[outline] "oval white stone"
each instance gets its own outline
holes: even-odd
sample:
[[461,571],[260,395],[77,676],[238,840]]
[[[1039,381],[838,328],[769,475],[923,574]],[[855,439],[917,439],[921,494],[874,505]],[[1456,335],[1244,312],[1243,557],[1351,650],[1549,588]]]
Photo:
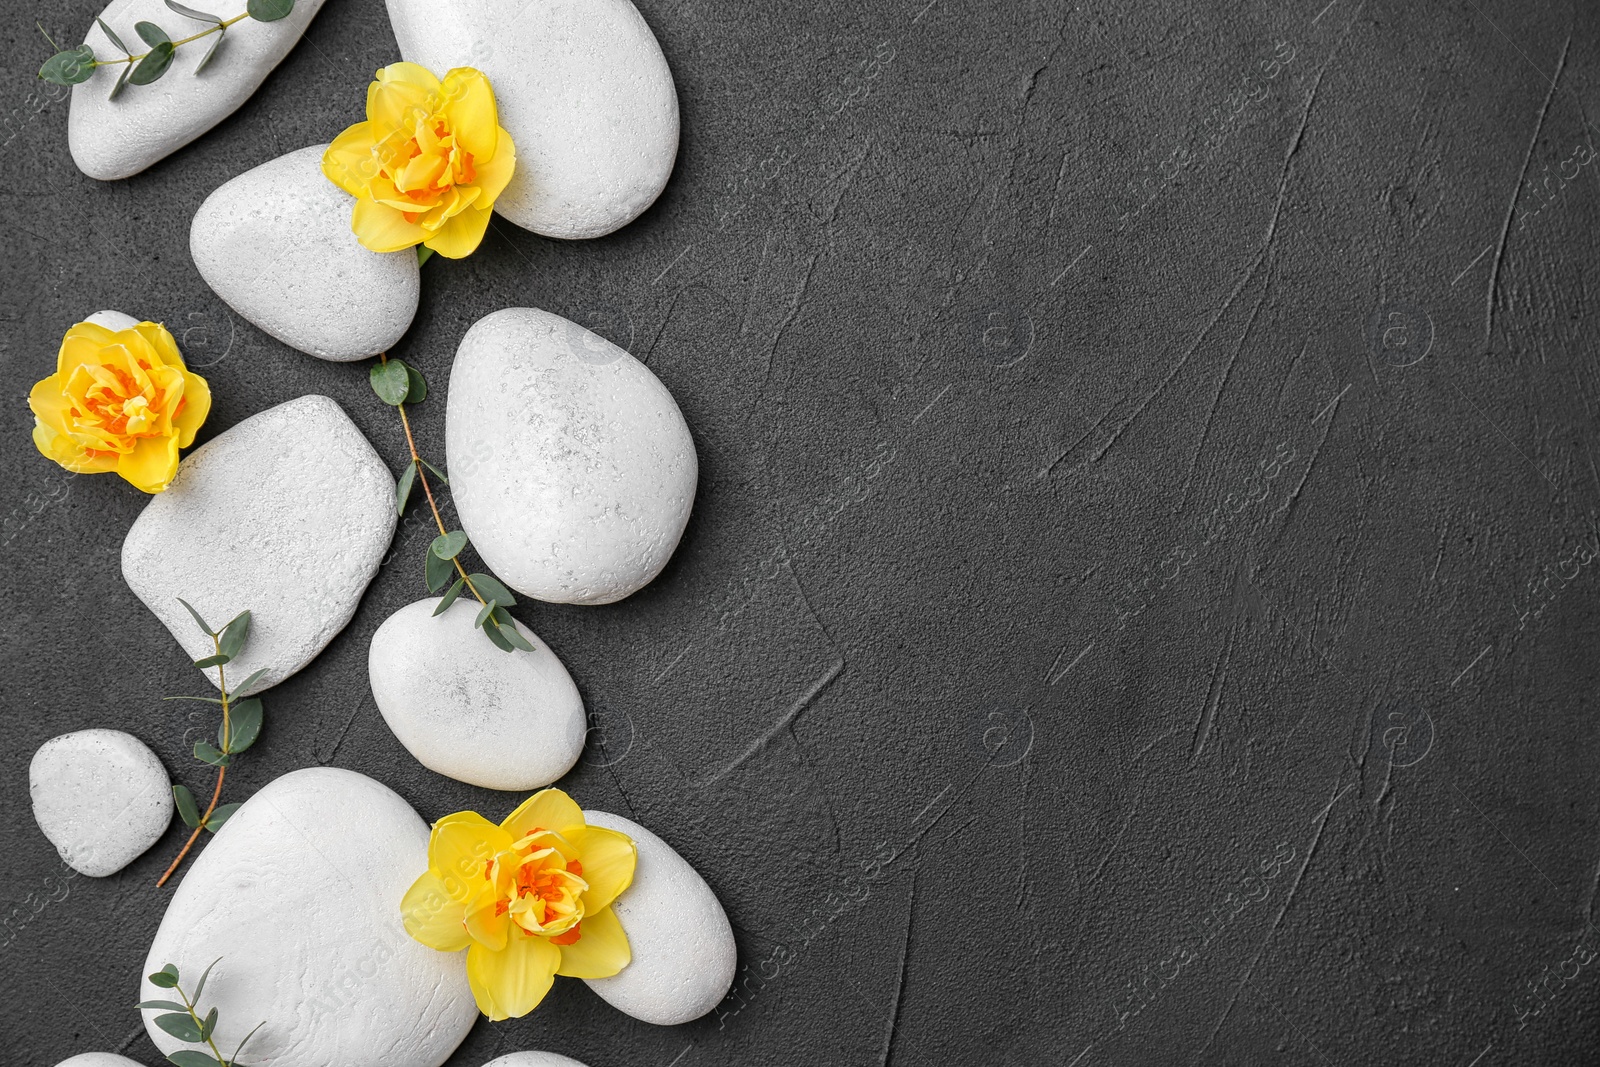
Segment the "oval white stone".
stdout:
[[604,1000],[633,1017],[658,1025],[674,1025],[694,1020],[712,1010],[729,991],[736,972],[736,948],[731,927],[722,906],[704,880],[678,853],[654,834],[626,818],[600,811],[585,811],[588,823],[629,834],[638,846],[638,859],[634,880],[612,905],[629,939],[633,960],[614,977],[584,980]]
[[[214,647],[177,599],[186,599],[214,627],[221,627],[243,610],[253,612],[249,638],[241,654],[225,667],[234,686],[261,667],[268,671],[251,692],[274,686],[312,660],[350,620],[391,539],[396,520],[393,477],[361,433],[333,399],[313,394],[276,406],[240,422],[186,457],[168,490],[152,498],[129,531],[122,549],[122,570],[128,585],[166,626],[193,660],[214,654]],[[206,671],[216,683],[216,667]]]
[[684,419],[667,388],[634,357],[573,322],[545,311],[513,307],[480,318],[462,339],[451,374],[447,405],[446,440],[453,497],[466,532],[489,568],[511,588],[543,601],[602,605],[620,600],[648,584],[664,567],[688,522],[697,483],[697,457]]
[[138,1062],[113,1053],[95,1052],[79,1054],[59,1063],[56,1067],[143,1067]]
[[432,615],[440,600],[434,597],[405,606],[389,617],[373,635],[369,653],[369,679],[377,706],[397,738],[427,768],[472,785],[501,790],[531,790],[550,784],[571,769],[582,751],[586,724],[581,697],[561,661],[538,637],[518,622],[517,628],[536,650],[506,653],[494,646],[473,624],[480,605],[466,593],[440,616]]
[[484,1067],[587,1067],[582,1062],[556,1053],[541,1051],[525,1051],[504,1055],[484,1065]]
[[168,775],[153,752],[138,739],[120,730],[90,729],[54,737],[37,750],[30,764],[29,779],[34,816],[42,831],[68,865],[86,876],[105,877],[123,868],[157,841],[169,825],[174,808]]
[[325,144],[289,153],[237,176],[213,191],[196,213],[191,226],[190,247],[195,266],[208,285],[240,315],[290,347],[323,359],[346,361],[367,358],[388,350],[404,336],[414,317],[421,291],[416,251],[377,253],[364,248],[350,228],[354,199],[327,179],[319,167]]
[[[217,54],[199,75],[194,72],[213,40],[209,37],[178,48],[168,70],[160,80],[145,86],[126,85],[114,102],[109,95],[125,65],[100,66],[89,80],[74,87],[68,123],[68,147],[80,171],[93,178],[110,181],[134,175],[200,136],[242,105],[299,40],[324,0],[298,0],[288,17],[268,24],[247,18],[229,28]],[[112,0],[100,16],[136,55],[149,50],[134,30],[139,21],[151,21],[167,30],[174,41],[204,29],[207,23],[176,14],[163,0]],[[92,23],[84,39],[102,60],[123,55],[97,23]],[[242,2],[215,12],[226,18],[244,9]],[[217,4],[189,4],[207,11]]]
[[[290,1067],[436,1067],[447,1059],[472,1027],[478,1013],[466,978],[464,953],[440,953],[412,940],[403,929],[398,902],[426,866],[429,828],[399,796],[371,778],[340,768],[309,768],[283,775],[249,798],[192,862],[166,911],[145,963],[145,975],[171,962],[179,967],[186,991],[214,959],[202,1003],[219,1009],[217,1044],[229,1053],[257,1022],[266,1021],[247,1049],[249,1061]],[[187,1046],[154,1025],[154,1012],[144,1012],[147,1033],[164,1054]],[[138,1000],[168,998],[170,994],[142,979]]]
[[455,66],[474,66],[489,75],[498,101],[500,122],[516,144],[517,166],[510,183],[494,204],[496,211],[518,226],[552,238],[593,238],[612,232],[636,218],[658,197],[670,175],[678,148],[679,115],[671,71],[651,30],[630,0],[386,0],[401,55],[441,75]]

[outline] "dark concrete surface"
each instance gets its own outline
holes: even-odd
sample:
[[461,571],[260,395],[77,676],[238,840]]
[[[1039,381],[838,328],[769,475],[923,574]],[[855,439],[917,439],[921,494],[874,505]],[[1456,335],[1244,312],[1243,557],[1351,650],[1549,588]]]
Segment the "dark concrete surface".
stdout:
[[[510,1050],[551,1048],[600,1067],[784,1064],[1582,1064],[1596,1059],[1600,800],[1596,793],[1597,414],[1594,111],[1600,112],[1600,7],[1507,0],[1047,3],[642,0],[676,75],[685,135],[675,175],[657,206],[620,234],[587,243],[543,240],[500,221],[471,260],[428,265],[421,313],[398,354],[425,369],[437,393],[415,413],[424,451],[441,455],[446,371],[464,329],[501,306],[536,305],[590,325],[645,360],[678,397],[698,444],[703,475],[693,521],[674,562],[648,590],[614,607],[517,609],[566,660],[603,734],[562,785],[586,805],[634,814],[691,859],[723,899],[740,941],[740,994],[703,1021],[666,1030],[630,1020],[568,980],[528,1019],[477,1026],[450,1064],[474,1067]],[[0,988],[6,1063],[46,1065],[95,1048],[159,1062],[133,1007],[139,968],[169,892],[152,885],[181,842],[180,828],[112,879],[70,878],[29,816],[26,763],[49,736],[96,725],[133,731],[192,787],[209,781],[186,752],[187,707],[159,701],[200,684],[173,641],[121,582],[118,547],[143,498],[114,477],[70,477],[33,452],[24,397],[69,324],[105,306],[169,323],[217,396],[206,438],[260,409],[315,390],[336,397],[399,472],[401,428],[367,391],[365,365],[329,365],[289,350],[233,316],[196,275],[187,252],[188,219],[211,189],[253,165],[334,135],[354,118],[373,70],[398,57],[380,0],[334,0],[256,98],[199,142],[132,180],[104,185],[78,175],[65,149],[66,112],[31,77],[46,53],[33,22],[76,40],[99,1],[29,2],[5,9],[3,196],[4,562]],[[430,819],[467,806],[495,814],[515,800],[428,773],[389,734],[367,692],[366,644],[387,614],[419,596],[426,529],[411,522],[347,628],[312,666],[268,694],[264,738],[228,779],[235,800],[300,766],[347,766],[385,781]]]

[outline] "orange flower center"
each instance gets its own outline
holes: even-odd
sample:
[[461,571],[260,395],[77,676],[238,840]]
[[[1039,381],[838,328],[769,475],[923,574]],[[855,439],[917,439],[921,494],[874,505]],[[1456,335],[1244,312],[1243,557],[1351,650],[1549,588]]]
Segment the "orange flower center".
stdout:
[[572,944],[581,937],[579,926],[584,916],[582,894],[590,888],[582,876],[582,866],[572,845],[557,832],[537,828],[485,863],[484,878],[494,886],[496,915],[510,915],[513,923],[527,936],[543,936],[560,945]]

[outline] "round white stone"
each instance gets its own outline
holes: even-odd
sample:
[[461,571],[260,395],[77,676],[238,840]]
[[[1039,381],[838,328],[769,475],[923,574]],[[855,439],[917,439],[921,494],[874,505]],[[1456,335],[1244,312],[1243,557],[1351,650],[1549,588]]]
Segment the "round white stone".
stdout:
[[[193,660],[214,654],[214,647],[178,600],[186,600],[214,627],[220,628],[244,610],[253,612],[249,638],[241,654],[225,667],[231,686],[263,667],[268,671],[250,691],[268,689],[310,662],[351,619],[390,542],[396,521],[394,480],[377,454],[341,408],[328,397],[308,394],[241,421],[186,457],[169,489],[153,497],[130,529],[122,549],[122,570],[128,585],[166,626]],[[216,667],[206,671],[216,683]]]
[[612,232],[639,216],[660,194],[672,171],[679,139],[678,107],[671,71],[651,30],[630,0],[386,0],[401,55],[441,75],[454,66],[474,66],[489,76],[497,97],[500,122],[516,144],[517,165],[513,177],[494,205],[497,212],[518,226],[552,238],[593,238]]
[[504,1055],[484,1065],[484,1067],[587,1067],[582,1062],[556,1053],[540,1051],[525,1051]]
[[90,729],[55,737],[39,747],[30,764],[29,781],[34,815],[38,825],[66,863],[82,874],[101,878],[117,872],[153,845],[169,826],[174,808],[168,775],[153,752],[137,738],[115,729]]
[[194,216],[190,237],[191,255],[201,276],[221,298],[248,321],[293,348],[324,359],[342,361],[365,359],[388,350],[404,336],[414,317],[421,292],[416,250],[379,254],[363,247],[350,227],[354,199],[323,176],[320,164],[325,144],[294,151],[239,175],[213,191]]
[[[226,41],[201,73],[194,72],[214,39],[210,36],[178,48],[168,70],[157,82],[142,86],[126,84],[115,101],[109,95],[125,64],[99,66],[90,79],[74,87],[68,125],[68,145],[74,161],[84,174],[100,180],[123,179],[139,172],[202,135],[244,103],[299,40],[324,0],[298,0],[289,16],[271,24],[245,19],[226,30]],[[134,29],[139,21],[150,21],[164,28],[175,41],[204,29],[206,23],[177,14],[162,0],[113,0],[99,16],[136,55],[149,50]],[[123,56],[96,22],[90,24],[85,40],[101,60]],[[244,7],[238,3],[216,13],[228,18]],[[209,11],[217,4],[189,4]]]
[[[403,928],[399,901],[427,865],[428,825],[392,790],[354,771],[315,767],[280,776],[245,802],[197,855],[174,894],[153,942],[143,974],[175,963],[187,992],[212,960],[218,960],[205,986],[202,1005],[219,1009],[218,1046],[230,1052],[258,1022],[265,1021],[246,1050],[247,1062],[293,1067],[439,1067],[463,1040],[478,1015],[465,972],[465,952],[437,952],[411,939]],[[188,1046],[156,1027],[153,1012],[144,1012],[147,1032],[163,1054]],[[136,999],[170,998],[145,978]]]
[[56,1067],[143,1067],[136,1061],[113,1053],[95,1052],[89,1052],[77,1055],[59,1063]]
[[532,790],[550,784],[571,769],[581,753],[585,734],[583,702],[565,667],[548,646],[519,622],[516,627],[536,650],[507,653],[495,647],[473,623],[481,606],[465,592],[444,614],[434,617],[439,598],[426,599],[398,609],[374,633],[369,650],[369,679],[377,706],[394,734],[423,765],[443,775],[481,787],[504,790]]
[[696,1019],[710,1011],[729,993],[736,971],[736,948],[731,927],[722,906],[704,880],[677,852],[654,834],[626,818],[599,811],[585,811],[587,823],[627,833],[637,844],[638,858],[633,882],[612,905],[629,939],[633,960],[614,977],[584,980],[605,1001],[634,1018],[657,1025],[676,1025]]
[[682,535],[693,504],[698,470],[694,445],[680,410],[663,384],[634,357],[573,322],[542,310],[517,308],[495,312],[476,322],[461,341],[449,383],[445,436],[453,497],[466,532],[490,570],[511,588],[543,601],[603,605],[620,600],[648,584],[663,569]]

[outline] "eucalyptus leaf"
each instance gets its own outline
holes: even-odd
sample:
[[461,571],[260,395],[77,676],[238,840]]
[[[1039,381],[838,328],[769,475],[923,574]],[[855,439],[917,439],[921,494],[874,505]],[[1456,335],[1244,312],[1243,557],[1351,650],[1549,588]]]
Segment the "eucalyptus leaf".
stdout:
[[459,530],[455,530],[436,537],[431,544],[430,551],[441,559],[454,560],[466,546],[468,542],[466,532]]
[[201,669],[224,665],[231,661],[232,657],[226,654],[218,654],[194,661],[194,666]]
[[135,29],[140,38],[153,47],[172,43],[170,37],[163,28],[156,24],[148,21],[141,21],[135,24]]
[[234,695],[247,693],[260,679],[268,673],[269,668],[262,668],[255,671],[242,682],[234,686],[230,692],[230,700]]
[[[263,709],[261,701],[257,698],[248,698],[231,707],[229,720],[230,734],[224,750],[230,754],[235,754],[245,751],[256,741],[262,725]],[[220,736],[221,730],[219,725],[219,745],[222,740]]]
[[396,491],[397,507],[397,512],[403,515],[417,474],[417,467],[415,461],[409,463],[398,480]]
[[147,977],[150,982],[160,988],[174,988],[178,983],[179,979],[176,973],[164,970],[153,973]]
[[186,17],[200,21],[211,22],[220,26],[224,22],[220,17],[188,7],[173,0],[164,0],[167,7],[177,13]]
[[431,547],[427,555],[426,572],[426,581],[429,592],[436,594],[446,587],[455,571],[452,561],[438,557],[432,552]]
[[433,617],[441,614],[451,606],[460,595],[465,586],[465,580],[459,577],[452,585],[433,612]]
[[123,67],[110,92],[108,99],[113,100],[117,99],[126,85],[133,70],[133,63],[126,63]]
[[374,365],[369,372],[369,381],[373,390],[381,401],[392,406],[397,406],[405,402],[410,389],[410,380],[406,363],[397,359],[392,359]]
[[92,48],[86,44],[73,49],[59,52],[48,59],[40,69],[38,76],[49,83],[67,86],[75,85],[86,81],[93,75],[97,62]]
[[490,620],[494,613],[495,608],[498,606],[497,601],[491,599],[482,607],[475,619],[474,624],[477,627],[483,627],[486,622]]
[[193,748],[193,753],[196,758],[214,766],[223,767],[231,763],[231,757],[206,741],[198,741]]
[[197,75],[207,67],[220,47],[226,35],[225,30],[219,22],[219,27],[215,34],[213,39],[192,73]]
[[426,460],[422,460],[422,465],[446,486],[450,484],[445,474]]
[[239,1044],[230,1060],[235,1064],[245,1045],[250,1039],[265,1023],[264,1019],[252,1029]]
[[[192,996],[192,1001],[196,1006],[200,1002],[206,982],[212,970],[221,957],[218,957],[209,965],[203,973],[196,986]],[[215,811],[212,816],[215,817]]]
[[198,1042],[202,1040],[199,1027],[188,1013],[170,1013],[154,1017],[154,1022],[163,1030],[182,1041],[191,1042]]
[[495,646],[505,652],[514,652],[514,646],[510,644],[500,627],[491,622],[482,628],[486,635]]
[[491,575],[480,573],[472,573],[469,577],[471,583],[481,596],[497,601],[503,607],[511,607],[516,606],[516,601],[508,589]]
[[242,649],[248,636],[251,619],[251,612],[247,610],[228,623],[221,634],[219,643],[221,653],[231,658],[237,656]]
[[165,701],[191,701],[206,702],[219,705],[223,702],[218,698],[194,696],[171,696],[162,698]]
[[498,632],[507,641],[518,649],[531,653],[535,651],[534,647],[520,632],[513,621],[508,617],[504,624],[498,628]]
[[[219,1013],[218,1008],[213,1007],[208,1014],[201,1027],[201,1035],[202,1041],[209,1041],[215,1029]],[[199,999],[198,990],[194,996],[197,1003]]]
[[249,0],[246,8],[250,17],[258,21],[267,22],[280,20],[292,12],[294,5],[294,0]]
[[176,806],[181,818],[187,826],[194,828],[200,826],[200,816],[195,799],[191,791],[181,783],[173,786],[172,790]]
[[426,399],[428,392],[428,387],[422,374],[418,369],[406,363],[408,379],[408,391],[404,401],[413,404],[419,403]]
[[131,56],[132,52],[127,47],[120,38],[102,18],[97,17],[95,21],[113,45],[123,52],[126,56]]
[[206,1053],[194,1050],[179,1050],[168,1055],[169,1062],[179,1067],[224,1067],[218,1060]]
[[143,1010],[157,1009],[175,1011],[186,1011],[187,1009],[182,1003],[165,1000],[150,1000],[140,1002],[136,1007]]
[[[210,817],[206,820],[205,828],[214,833],[221,828],[241,805],[240,801],[227,804],[221,805],[214,809]],[[197,993],[195,999],[197,1003],[199,998]]]
[[169,41],[151,45],[151,51],[136,65],[128,80],[135,85],[146,85],[154,82],[164,75],[171,64],[174,54],[174,47]]
[[194,619],[199,626],[203,633],[210,637],[216,637],[216,632],[212,630],[199,613],[186,601],[181,598],[176,598],[180,604],[184,606]]

